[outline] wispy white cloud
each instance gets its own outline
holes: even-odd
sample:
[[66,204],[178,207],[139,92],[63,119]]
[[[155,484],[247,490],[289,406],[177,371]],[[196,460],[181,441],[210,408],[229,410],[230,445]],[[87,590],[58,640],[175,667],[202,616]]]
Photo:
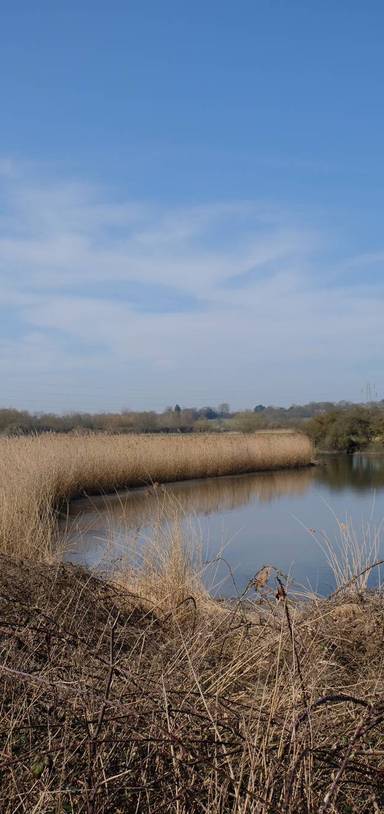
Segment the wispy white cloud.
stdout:
[[39,186],[11,178],[6,185],[7,206],[0,222],[0,261],[10,274],[38,287],[48,283],[58,288],[74,284],[87,284],[94,279],[134,280],[180,286],[196,294],[207,293],[227,279],[241,274],[251,268],[265,263],[299,256],[308,250],[308,236],[282,220],[280,215],[248,203],[223,203],[166,211],[139,203],[117,203],[103,200],[100,191],[83,184],[69,183]]
[[[0,369],[3,401],[38,408],[79,408],[159,407],[173,401],[196,403],[230,400],[235,406],[261,401],[287,402],[312,398],[358,398],[363,382],[378,375],[384,334],[380,283],[349,287],[344,276],[335,273],[331,288],[323,286],[329,272],[320,259],[326,236],[277,208],[248,201],[167,209],[141,202],[119,200],[102,190],[79,182],[35,181],[15,166],[0,163],[2,211],[0,221]],[[172,308],[162,307],[161,291],[172,292]],[[351,261],[357,269],[364,269],[365,257]]]

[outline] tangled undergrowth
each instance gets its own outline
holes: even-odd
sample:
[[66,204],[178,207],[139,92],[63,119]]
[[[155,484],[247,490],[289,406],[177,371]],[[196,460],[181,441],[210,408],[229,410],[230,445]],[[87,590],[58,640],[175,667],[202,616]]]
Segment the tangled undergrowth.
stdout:
[[175,812],[179,814],[276,814],[378,812],[384,810],[384,685],[383,677],[384,603],[382,592],[359,591],[355,584],[328,599],[295,600],[280,574],[269,567],[259,573],[240,602],[217,602],[196,589],[160,606],[71,565],[39,565],[2,556],[0,563],[0,809],[3,814],[84,812],[91,814]]

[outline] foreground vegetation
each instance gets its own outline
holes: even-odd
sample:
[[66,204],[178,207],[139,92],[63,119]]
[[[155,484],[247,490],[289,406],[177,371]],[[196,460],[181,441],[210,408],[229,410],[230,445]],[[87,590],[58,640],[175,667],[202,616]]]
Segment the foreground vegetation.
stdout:
[[0,810],[6,814],[112,813],[243,814],[365,814],[384,810],[384,685],[383,662],[384,599],[381,592],[367,592],[364,580],[355,580],[328,600],[312,596],[304,602],[293,597],[284,577],[271,567],[262,568],[249,583],[247,593],[234,602],[216,602],[208,596],[175,534],[167,553],[138,575],[126,574],[126,586],[110,584],[70,565],[41,565],[0,556],[0,675],[1,691],[0,740]]
[[51,557],[55,544],[56,516],[57,508],[72,497],[82,494],[106,493],[128,486],[142,486],[146,484],[300,466],[310,464],[312,455],[312,445],[305,435],[292,432],[270,433],[252,435],[194,436],[175,435],[171,436],[69,435],[63,436],[50,434],[36,437],[0,438],[0,552],[42,559]]

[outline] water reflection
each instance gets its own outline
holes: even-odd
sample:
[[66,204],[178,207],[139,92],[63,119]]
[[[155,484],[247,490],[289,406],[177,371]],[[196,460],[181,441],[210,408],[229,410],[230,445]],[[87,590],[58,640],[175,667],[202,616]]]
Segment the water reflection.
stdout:
[[[176,516],[197,521],[209,555],[213,557],[224,548],[226,557],[237,572],[240,588],[264,562],[273,562],[286,570],[293,569],[297,579],[311,580],[312,587],[332,588],[332,577],[322,555],[306,529],[315,527],[332,536],[335,532],[336,518],[353,522],[358,528],[365,519],[380,524],[384,515],[384,456],[322,456],[318,467],[194,481],[133,490],[115,495],[74,501],[70,506],[68,514],[61,522],[61,536],[66,548],[66,558],[93,566],[115,561],[132,541],[143,545],[160,526],[173,521]],[[225,579],[224,571],[218,578]]]
[[319,483],[323,483],[335,491],[352,490],[360,492],[368,491],[371,492],[374,488],[380,489],[384,488],[384,467],[383,456],[379,455],[369,455],[358,454],[354,455],[332,455],[320,457],[320,465],[316,470],[316,479]]
[[193,516],[202,517],[214,514],[221,514],[249,504],[256,499],[262,503],[268,503],[283,496],[304,494],[313,480],[313,467],[303,469],[216,478],[161,485],[103,496],[73,501],[70,505],[68,514],[61,519],[61,534],[66,550],[78,555],[92,557],[92,549],[104,542],[110,544],[128,535],[138,536],[141,532],[162,522],[173,521],[176,516],[182,517]]

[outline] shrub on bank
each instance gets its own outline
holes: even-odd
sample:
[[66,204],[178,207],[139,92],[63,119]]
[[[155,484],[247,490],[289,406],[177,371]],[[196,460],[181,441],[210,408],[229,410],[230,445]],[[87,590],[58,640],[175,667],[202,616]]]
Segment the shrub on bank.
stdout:
[[376,439],[384,438],[384,419],[382,410],[373,409],[368,407],[357,406],[349,409],[340,409],[318,415],[309,420],[306,426],[306,430],[314,442],[319,450],[352,453],[366,448]]

